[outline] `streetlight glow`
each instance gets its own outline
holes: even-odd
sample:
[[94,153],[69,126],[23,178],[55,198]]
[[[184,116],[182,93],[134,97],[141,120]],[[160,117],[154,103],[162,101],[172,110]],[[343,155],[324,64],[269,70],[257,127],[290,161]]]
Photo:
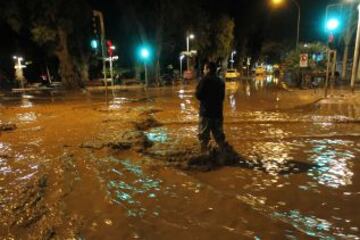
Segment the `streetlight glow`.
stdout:
[[284,0],[272,0],[272,2],[274,5],[278,5],[282,4]]
[[150,54],[148,49],[144,48],[142,48],[140,53],[142,58],[145,59],[147,59],[148,58]]
[[334,18],[330,19],[327,23],[327,25],[326,25],[328,30],[333,31],[337,29],[339,27],[340,23],[338,19]]
[[190,39],[194,39],[195,37],[195,35],[194,34],[190,34],[189,37]]
[[[299,45],[300,37],[300,31],[301,15],[301,6],[298,1],[299,0],[291,0],[296,6],[298,10],[297,28],[296,45],[296,49]],[[282,4],[285,1],[283,0],[271,0],[274,6],[278,6]]]

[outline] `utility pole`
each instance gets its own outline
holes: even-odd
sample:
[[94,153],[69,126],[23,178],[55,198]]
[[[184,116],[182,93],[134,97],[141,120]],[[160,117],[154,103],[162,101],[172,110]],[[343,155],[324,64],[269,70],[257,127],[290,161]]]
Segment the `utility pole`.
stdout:
[[344,81],[346,80],[347,76],[347,69],[350,46],[350,44],[352,37],[353,31],[352,27],[353,9],[354,3],[353,3],[350,8],[350,15],[347,23],[347,27],[346,32],[344,38],[345,49],[344,50],[342,68],[342,75],[341,79]]
[[187,71],[190,71],[190,55],[191,57],[190,50],[190,39],[194,39],[195,38],[194,34],[188,34],[186,38],[187,48]]
[[357,78],[357,73],[359,60],[359,56],[360,38],[360,3],[357,8],[358,8],[358,22],[356,38],[355,48],[354,53],[352,70],[351,83],[351,88],[353,92],[355,89],[355,82]]
[[297,2],[299,1],[293,0],[292,0],[298,9],[297,24],[297,33],[296,44],[296,48],[300,47],[299,46],[300,38],[300,32],[301,16],[301,7],[299,3]]
[[103,73],[104,81],[106,89],[107,89],[107,81],[106,64],[106,57],[105,40],[105,27],[103,13],[97,10],[93,10],[93,14],[94,16],[99,18],[100,23],[101,37],[101,47],[103,66]]

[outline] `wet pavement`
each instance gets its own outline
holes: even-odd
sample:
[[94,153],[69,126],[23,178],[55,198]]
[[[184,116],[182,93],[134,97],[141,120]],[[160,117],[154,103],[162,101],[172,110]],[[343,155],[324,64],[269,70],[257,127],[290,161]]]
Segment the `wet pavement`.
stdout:
[[276,79],[266,78],[228,83],[225,107],[225,131],[230,147],[227,156],[214,150],[206,155],[200,154],[197,139],[198,104],[194,97],[194,85],[145,90],[135,89],[110,91],[107,96],[101,91],[86,91],[79,93],[50,92],[8,93],[0,97],[0,239],[327,239],[360,239],[360,162],[360,99],[335,91],[330,99],[321,99],[323,92],[319,90],[290,90]]

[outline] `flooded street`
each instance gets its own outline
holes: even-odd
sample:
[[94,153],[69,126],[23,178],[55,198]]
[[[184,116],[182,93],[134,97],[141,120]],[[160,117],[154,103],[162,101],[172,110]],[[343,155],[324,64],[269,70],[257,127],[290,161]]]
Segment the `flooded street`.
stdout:
[[319,90],[289,90],[275,79],[250,79],[228,84],[225,106],[225,132],[232,151],[222,164],[207,164],[216,154],[205,156],[200,155],[197,137],[198,103],[194,96],[195,85],[145,90],[138,88],[109,91],[107,101],[104,92],[95,90],[78,93],[54,92],[50,93],[36,92],[21,94],[11,93],[0,96],[0,124],[13,123],[17,128],[0,130],[0,239],[233,239],[360,239],[360,98],[344,96],[335,91],[330,99],[322,99],[323,92]]

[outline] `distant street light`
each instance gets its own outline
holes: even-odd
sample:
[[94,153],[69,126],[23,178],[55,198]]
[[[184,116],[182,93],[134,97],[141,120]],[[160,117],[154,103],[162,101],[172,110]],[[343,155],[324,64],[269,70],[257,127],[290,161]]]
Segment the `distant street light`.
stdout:
[[235,51],[234,50],[231,54],[231,60],[230,61],[231,65],[231,69],[233,69],[234,63],[234,54],[235,56],[237,52]]
[[180,77],[183,77],[183,67],[182,62],[183,64],[183,60],[185,57],[185,55],[181,55],[179,58],[180,64]]
[[189,36],[188,34],[186,38],[187,48],[187,71],[191,70],[190,69],[190,38],[191,40],[195,38],[195,35],[193,34],[189,34]]
[[140,57],[143,61],[144,62],[145,78],[145,87],[148,87],[148,83],[147,66],[147,61],[149,60],[150,56],[150,50],[146,47],[142,47],[140,50]]
[[26,68],[26,65],[24,65],[23,66],[22,61],[24,61],[23,57],[13,56],[13,59],[16,60],[15,67],[14,67],[16,70],[15,75],[16,73],[16,78],[19,82],[20,80],[21,88],[24,89],[24,79],[23,68]]
[[[110,69],[110,75],[112,87],[114,84],[114,79],[113,66],[113,62],[117,60],[118,60],[118,56],[112,56],[112,53],[111,56],[110,55],[107,59],[106,57],[106,61],[109,61]],[[115,46],[112,45],[110,48],[112,49],[110,50],[114,50],[116,49]]]
[[[297,26],[297,30],[296,47],[300,46],[299,45],[300,37],[300,30],[301,14],[301,7],[299,3],[298,4],[297,0],[291,0],[296,6],[298,9],[298,13]],[[283,0],[272,0],[272,3],[276,6],[281,4],[285,1]]]

